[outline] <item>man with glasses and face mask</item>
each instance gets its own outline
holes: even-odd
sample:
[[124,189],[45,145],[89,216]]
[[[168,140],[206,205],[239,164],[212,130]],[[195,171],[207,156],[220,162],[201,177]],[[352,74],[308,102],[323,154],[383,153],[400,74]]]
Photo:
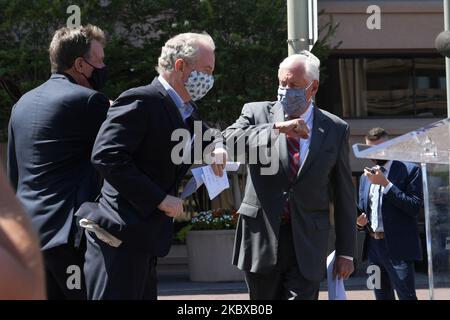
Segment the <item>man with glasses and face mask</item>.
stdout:
[[355,197],[349,162],[348,125],[337,117],[316,107],[313,98],[318,90],[320,61],[309,52],[305,51],[300,54],[289,56],[279,66],[278,102],[255,102],[244,105],[240,118],[232,125],[226,129],[224,135],[227,142],[245,143],[249,146],[263,146],[268,141],[257,137],[275,135],[276,139],[272,153],[278,151],[279,170],[270,174],[261,174],[261,164],[248,164],[248,176],[244,199],[238,211],[240,215],[236,235],[233,263],[244,271],[251,299],[317,299],[320,283],[325,273],[330,223],[330,203],[334,203],[334,217],[336,236],[336,261],[334,265],[334,276],[346,279],[353,271],[353,258],[355,243],[354,215],[356,210]]
[[109,108],[109,102],[104,94],[97,92],[104,86],[106,79],[106,69],[103,61],[104,57],[105,36],[102,30],[95,26],[89,25],[85,27],[71,28],[61,28],[55,32],[49,48],[52,75],[48,81],[24,95],[13,108],[9,126],[8,153],[8,175],[17,195],[40,238],[45,264],[48,299],[86,299],[86,294],[83,276],[84,252],[83,230],[78,227],[74,214],[83,202],[95,200],[100,191],[100,179],[90,161],[91,152],[95,138]]
[[[192,134],[195,120],[199,120],[198,110],[194,102],[200,100],[213,86],[213,73],[215,64],[214,43],[209,34],[183,33],[168,40],[162,49],[157,68],[159,74],[150,85],[131,89],[121,94],[111,107],[97,137],[93,150],[92,162],[105,178],[99,205],[88,203],[80,209],[77,215],[84,218],[87,227],[86,234],[88,238],[85,269],[88,295],[89,299],[157,299],[156,266],[157,257],[163,257],[168,253],[172,240],[173,219],[183,212],[183,202],[177,195],[180,182],[191,165],[177,165],[172,158],[172,150],[179,142],[171,139],[173,131],[182,129]],[[226,151],[217,149],[214,154],[222,159],[222,163],[212,164],[214,172],[222,176],[226,157]]]

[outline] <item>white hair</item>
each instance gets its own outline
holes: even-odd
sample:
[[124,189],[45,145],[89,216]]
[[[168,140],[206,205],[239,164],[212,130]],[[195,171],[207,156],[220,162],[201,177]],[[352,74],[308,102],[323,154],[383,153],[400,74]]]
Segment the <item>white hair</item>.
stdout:
[[320,77],[320,61],[317,57],[307,50],[302,50],[299,54],[295,54],[288,57],[283,60],[279,65],[279,69],[286,69],[291,67],[299,63],[299,62],[304,63],[306,71],[307,76],[311,82],[311,80],[315,80],[319,81]]
[[183,33],[175,36],[168,40],[162,48],[160,57],[158,59],[158,65],[155,70],[160,74],[173,71],[175,66],[175,60],[180,59],[186,60],[189,63],[193,63],[197,55],[199,49],[199,45],[204,45],[211,48],[214,52],[215,48],[215,44],[211,36],[205,33]]

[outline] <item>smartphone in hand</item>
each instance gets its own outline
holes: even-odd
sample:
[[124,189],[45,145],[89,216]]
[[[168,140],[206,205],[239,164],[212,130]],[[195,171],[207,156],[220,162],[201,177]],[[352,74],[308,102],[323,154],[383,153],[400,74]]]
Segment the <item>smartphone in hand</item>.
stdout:
[[376,170],[372,168],[366,167],[365,166],[365,170],[369,171],[371,174],[376,174]]

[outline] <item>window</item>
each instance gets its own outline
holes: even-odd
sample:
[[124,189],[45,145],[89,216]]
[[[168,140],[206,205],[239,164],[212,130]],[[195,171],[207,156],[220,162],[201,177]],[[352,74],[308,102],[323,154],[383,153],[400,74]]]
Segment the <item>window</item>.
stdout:
[[325,64],[325,80],[318,93],[318,105],[342,117],[355,118],[378,117],[438,117],[446,115],[446,99],[445,62],[444,58],[392,57],[354,57],[350,58],[331,58]]

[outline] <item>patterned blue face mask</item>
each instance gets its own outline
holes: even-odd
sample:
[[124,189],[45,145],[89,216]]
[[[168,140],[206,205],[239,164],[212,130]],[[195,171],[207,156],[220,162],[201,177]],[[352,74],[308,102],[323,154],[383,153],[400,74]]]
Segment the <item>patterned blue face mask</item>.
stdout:
[[285,112],[288,116],[294,117],[298,117],[306,111],[309,105],[306,97],[306,93],[310,86],[312,85],[313,81],[305,88],[292,88],[278,87],[278,100],[282,105]]
[[200,99],[205,96],[208,91],[213,87],[214,81],[214,76],[201,72],[195,70],[191,72],[191,73],[185,84],[186,89],[188,92],[192,100],[196,101]]

